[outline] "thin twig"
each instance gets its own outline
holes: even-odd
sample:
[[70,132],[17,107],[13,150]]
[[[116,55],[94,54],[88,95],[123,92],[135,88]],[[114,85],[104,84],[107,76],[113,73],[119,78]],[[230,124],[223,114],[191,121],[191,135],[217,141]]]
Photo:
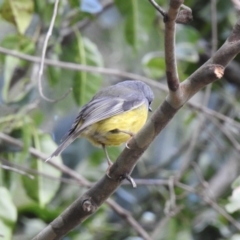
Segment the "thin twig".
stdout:
[[[68,168],[57,163],[52,163],[52,160],[47,163],[50,164],[64,173],[68,174],[70,176],[74,179],[78,181],[83,185],[87,187],[91,187],[91,183],[89,182],[83,177],[74,171]],[[226,212],[212,200],[206,199],[206,203],[207,203],[212,206],[218,212],[228,219],[236,228],[240,230],[240,227],[238,222],[234,219]],[[22,142],[2,133],[0,133],[0,139],[9,143],[15,146],[22,147],[20,148],[24,147]],[[174,182],[174,185],[181,188],[186,191],[200,195],[201,195],[195,188],[179,182],[177,181],[178,182]],[[32,155],[37,157],[45,161],[46,157],[44,154],[33,148],[29,148],[29,151]],[[159,184],[161,181],[161,185],[165,185],[167,186],[169,182],[166,180],[159,179],[158,181],[160,181]],[[137,179],[136,181],[135,179],[136,183],[141,184]],[[109,198],[106,203],[108,204],[108,203]],[[118,214],[121,216],[121,213]],[[109,205],[112,204],[111,202]],[[117,203],[114,204],[118,205]],[[115,211],[117,208],[116,206]],[[122,210],[124,211],[123,207]]]
[[163,17],[165,19],[167,15],[165,11],[153,0],[149,0],[149,1],[156,9]]
[[195,108],[196,110],[204,112],[206,115],[211,116],[215,118],[219,118],[218,119],[223,121],[239,129],[240,129],[240,125],[239,122],[238,122],[231,118],[222,114],[211,109],[207,107],[197,104],[190,102],[187,104],[191,107]]
[[40,96],[45,100],[49,102],[56,102],[61,100],[65,98],[72,90],[70,88],[63,96],[56,100],[51,99],[45,96],[43,92],[42,82],[42,78],[44,66],[44,61],[46,53],[48,43],[49,39],[52,34],[52,32],[55,21],[57,15],[59,0],[55,0],[54,8],[52,17],[49,28],[44,41],[42,53],[41,58],[39,71],[38,76],[38,88]]
[[[182,164],[181,170],[180,171],[178,175],[179,180],[184,173],[191,162],[191,157],[195,147],[196,146],[198,137],[200,134],[201,129],[204,124],[206,120],[206,116],[203,115],[198,117],[200,118],[198,127],[194,133],[191,141],[190,146],[186,155],[185,160]],[[216,0],[211,0],[211,17],[212,37],[212,42],[211,57],[216,52],[217,48],[217,37],[218,39],[217,30],[217,23],[216,4]],[[208,103],[210,98],[212,86],[212,84],[208,84],[206,88],[204,95],[202,106],[203,107],[207,108]]]
[[235,148],[238,153],[240,153],[240,144],[234,137],[230,132],[231,131],[226,130],[224,126],[220,123],[214,119],[210,117],[209,119],[213,122],[213,124],[217,126],[217,127],[228,139],[232,144],[234,148]]
[[[76,172],[65,166],[52,161],[53,160],[49,160],[48,163],[57,169],[64,173],[68,175],[79,182],[80,182],[80,184],[88,188],[92,186],[92,183],[91,183],[86,179],[82,176]],[[136,220],[133,220],[133,217],[129,215],[129,217],[125,218],[126,220],[144,239],[149,240],[151,239],[147,232],[138,224]],[[23,148],[23,144],[22,142],[11,137],[3,133],[0,133],[0,139],[18,147]],[[110,198],[106,200],[106,202],[115,212],[121,216],[124,211],[127,211],[115,202],[113,201],[109,202]],[[29,151],[32,155],[45,162],[47,156],[36,149],[31,147],[30,146]]]
[[[167,215],[158,222],[160,223],[157,223],[155,228],[152,232],[151,237],[154,239],[159,239],[159,235],[161,235],[164,231],[166,228],[166,226],[168,222],[172,217],[173,216],[168,215]],[[178,206],[180,207],[176,207],[175,211],[175,215],[174,216],[175,216],[179,213],[180,213],[183,208],[185,207],[181,206]]]
[[[165,92],[167,92],[167,87],[163,84],[146,77],[140,75],[127,72],[121,71],[114,69],[84,65],[74,63],[59,61],[57,61],[49,59],[45,59],[45,64],[52,66],[68,69],[79,71],[81,71],[92,72],[102,74],[111,75],[127,79],[134,79],[146,82],[150,84],[150,85],[159,89]],[[12,50],[4,48],[0,46],[0,53],[13,56],[19,58],[29,61],[39,63],[41,62],[41,58],[25,54]]]
[[[9,166],[15,168],[15,169],[19,169],[27,173],[28,173],[41,176],[57,181],[68,184],[74,184],[88,188],[95,184],[94,182],[89,182],[87,185],[78,179],[74,178],[74,177],[70,179],[68,178],[62,177],[58,178],[46,173],[29,168],[25,166],[20,165],[9,161],[0,157],[0,162],[2,162],[5,166]],[[134,179],[135,182],[140,186],[168,186],[169,182],[169,180],[165,179]],[[126,181],[125,181],[121,184],[124,185],[132,185],[130,182]],[[186,185],[181,185],[181,182],[180,185],[177,187],[184,189],[186,188]],[[60,171],[64,173],[66,172],[62,171]]]
[[164,209],[164,213],[168,216],[168,215],[172,217],[174,216],[177,208],[176,205],[176,197],[174,189],[174,177],[172,177],[174,176],[170,177],[168,181],[169,193],[170,196],[168,201],[166,201],[166,205]]
[[[88,186],[89,182],[83,177],[74,171],[64,165],[61,164],[61,165],[51,160],[49,160],[48,163],[57,169],[76,179],[86,186]],[[0,132],[0,139],[13,145],[20,148],[23,148],[23,144],[21,141],[11,137],[5,134]],[[32,147],[30,147],[29,150],[30,154],[36,157],[42,161],[45,162],[45,161],[48,156],[45,154]]]
[[[45,64],[52,66],[68,69],[79,71],[93,72],[101,74],[111,75],[123,78],[140,80],[145,82],[152,86],[165,92],[167,92],[167,88],[165,85],[155,81],[149,78],[136,74],[126,72],[113,69],[98,67],[83,65],[73,63],[58,61],[47,59],[45,59]],[[239,129],[240,129],[240,124],[236,121],[220,113],[206,107],[205,107],[193,102],[187,102],[187,105],[192,107],[199,111],[203,112],[208,115],[212,116],[232,125],[233,126]],[[18,52],[13,50],[7,49],[0,46],[0,53],[13,56],[25,60],[32,62],[40,63],[41,59],[38,57],[36,57]]]
[[[197,140],[200,134],[201,134],[201,130],[205,124],[204,124],[206,121],[206,116],[204,115],[200,115],[198,112],[199,118],[199,123],[197,128],[194,132],[192,136],[192,139],[184,160],[181,164],[181,168],[177,176],[178,179],[180,180],[183,175],[189,166],[192,160],[192,158],[193,152],[197,144]],[[202,104],[203,107],[207,107],[209,99],[210,99],[211,91],[211,84],[210,84],[206,87],[205,91]]]
[[196,162],[191,162],[191,166],[192,166],[201,184],[204,188],[207,188],[209,185],[207,181],[205,181],[205,180],[202,173],[200,168]]
[[149,166],[149,168],[146,173],[145,176],[148,176],[158,172],[160,172],[161,169],[165,168],[170,165],[175,160],[189,147],[191,140],[191,138],[186,139],[188,140],[183,141],[179,147],[174,151],[172,151],[170,156],[165,160],[164,160],[153,166]]
[[148,234],[141,226],[132,216],[130,213],[115,203],[113,200],[109,199],[108,200],[108,205],[114,210],[123,218],[129,223],[130,223],[133,228],[138,232],[140,236],[142,236],[144,240],[152,240],[152,239]]
[[[196,189],[196,187],[187,186],[187,187],[183,184],[185,190],[189,192],[194,193],[200,196],[205,202],[206,203],[212,207],[220,214],[223,216],[239,230],[240,230],[240,223],[238,222],[232,217],[220,206],[204,192],[201,192]],[[179,183],[175,185],[181,185]]]
[[181,165],[179,170],[176,176],[177,179],[180,180],[184,174],[185,172],[188,168],[189,167],[192,160],[193,153],[197,144],[197,140],[200,133],[201,133],[202,129],[204,126],[204,119],[202,115],[200,115],[198,121],[198,126],[191,136],[191,140],[188,148],[185,154],[184,155],[184,159],[185,160],[181,161]]
[[237,221],[231,216],[220,206],[216,203],[209,194],[211,194],[211,190],[209,189],[209,185],[207,181],[204,179],[203,174],[202,174],[200,169],[196,163],[193,164],[193,165],[195,172],[199,179],[202,186],[204,187],[205,191],[199,192],[198,195],[202,197],[202,199],[214,209],[220,214],[223,216],[230,222],[239,230],[240,230],[240,223]]
[[36,175],[45,177],[46,178],[50,179],[64,183],[70,184],[74,184],[78,185],[83,186],[82,183],[73,179],[61,177],[55,177],[49,174],[32,169],[25,166],[23,166],[19,164],[14,163],[0,157],[0,163],[1,161],[4,165],[12,167],[16,169],[20,169],[20,170],[25,172],[28,173]]
[[203,197],[203,200],[213,208],[213,209],[224,217],[231,223],[240,231],[240,223],[237,221],[230,215],[220,206],[213,200],[205,194]]
[[24,171],[17,169],[13,167],[7,166],[9,165],[0,164],[0,168],[7,170],[12,171],[25,176],[31,179],[34,179],[35,177],[33,175],[29,174]]

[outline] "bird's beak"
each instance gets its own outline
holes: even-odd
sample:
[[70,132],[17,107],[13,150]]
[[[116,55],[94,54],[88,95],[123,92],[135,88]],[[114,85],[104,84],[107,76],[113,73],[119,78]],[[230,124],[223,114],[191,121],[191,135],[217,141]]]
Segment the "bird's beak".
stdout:
[[148,110],[151,112],[152,112],[152,108],[149,106]]

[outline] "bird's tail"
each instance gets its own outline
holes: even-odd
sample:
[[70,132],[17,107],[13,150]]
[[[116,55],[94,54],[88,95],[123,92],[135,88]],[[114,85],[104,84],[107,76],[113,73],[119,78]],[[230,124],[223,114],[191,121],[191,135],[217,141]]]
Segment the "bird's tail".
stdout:
[[72,134],[68,136],[64,139],[64,140],[58,147],[51,155],[51,156],[46,159],[45,162],[49,161],[51,159],[56,156],[57,156],[66,148],[78,137],[75,133],[74,135]]

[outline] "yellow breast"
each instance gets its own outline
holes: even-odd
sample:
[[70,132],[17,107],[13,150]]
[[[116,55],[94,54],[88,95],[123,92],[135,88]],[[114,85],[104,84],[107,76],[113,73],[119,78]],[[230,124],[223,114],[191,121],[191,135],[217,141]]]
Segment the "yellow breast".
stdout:
[[147,120],[148,112],[147,106],[144,103],[143,105],[135,109],[109,118],[98,122],[92,125],[85,131],[81,135],[89,139],[93,144],[98,145],[104,144],[105,145],[119,145],[129,140],[131,135],[125,133],[114,131],[115,130],[130,132],[136,134],[143,126]]

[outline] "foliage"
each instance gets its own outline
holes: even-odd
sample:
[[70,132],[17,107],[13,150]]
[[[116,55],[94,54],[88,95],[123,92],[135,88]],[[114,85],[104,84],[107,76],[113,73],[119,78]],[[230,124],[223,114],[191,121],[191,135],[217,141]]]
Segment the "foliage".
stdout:
[[[64,0],[59,2],[58,11],[52,34],[48,43],[46,58],[52,60],[87,65],[95,68],[91,71],[79,71],[49,65],[45,62],[42,80],[44,93],[48,98],[57,99],[71,88],[72,92],[62,100],[55,103],[46,102],[39,96],[37,83],[39,63],[18,58],[10,54],[0,54],[0,131],[23,142],[23,149],[0,138],[0,239],[30,239],[72,203],[86,188],[80,187],[55,168],[45,163],[29,151],[32,146],[47,156],[53,152],[62,137],[67,131],[81,106],[88,101],[102,87],[123,79],[119,77],[100,74],[98,70],[104,66],[121,71],[127,71],[148,77],[165,84],[164,37],[164,26],[162,18],[148,1],[138,0],[121,1],[75,0]],[[170,217],[166,211],[171,194],[166,186],[141,185],[135,190],[124,184],[113,196],[114,200],[129,211],[145,230],[157,239],[229,239],[234,240],[240,238],[234,225],[196,193],[203,191],[204,186],[201,174],[213,189],[217,204],[228,211],[239,222],[239,179],[234,182],[232,195],[231,183],[238,177],[240,171],[238,162],[239,150],[239,124],[239,56],[234,63],[238,68],[235,72],[231,70],[232,75],[226,73],[223,80],[213,84],[208,107],[235,120],[235,125],[220,120],[215,116],[209,119],[202,112],[198,112],[193,108],[185,107],[146,152],[133,173],[134,178],[166,179],[178,173],[187,157],[197,164],[197,168],[189,165],[180,181],[198,191],[191,193],[179,187],[174,187],[177,208],[176,215]],[[41,56],[43,41],[50,26],[55,0],[5,0],[0,2],[0,46],[12,50],[32,56]],[[193,10],[194,21],[189,25],[178,25],[176,35],[176,52],[180,79],[184,80],[210,56],[212,27],[211,22],[211,1],[186,0],[185,4]],[[104,205],[94,216],[88,219],[80,226],[69,233],[66,239],[136,239],[137,232],[114,212]],[[53,159],[58,163],[63,163],[91,181],[97,181],[105,174],[106,163],[103,151],[90,145],[84,138],[73,143],[61,156]],[[225,41],[239,14],[231,1],[217,1],[218,47]],[[167,94],[153,88],[156,98],[154,104],[156,108]],[[111,159],[116,159],[123,147],[109,149]],[[194,98],[195,103],[202,104],[205,95],[203,91]],[[189,156],[188,151],[197,131],[197,141]],[[168,1],[158,0],[159,4],[166,10]],[[233,142],[224,133],[224,128],[235,140]],[[7,164],[19,171],[3,168]],[[230,169],[228,174],[224,174],[224,169]],[[35,176],[32,180],[26,172]]]

